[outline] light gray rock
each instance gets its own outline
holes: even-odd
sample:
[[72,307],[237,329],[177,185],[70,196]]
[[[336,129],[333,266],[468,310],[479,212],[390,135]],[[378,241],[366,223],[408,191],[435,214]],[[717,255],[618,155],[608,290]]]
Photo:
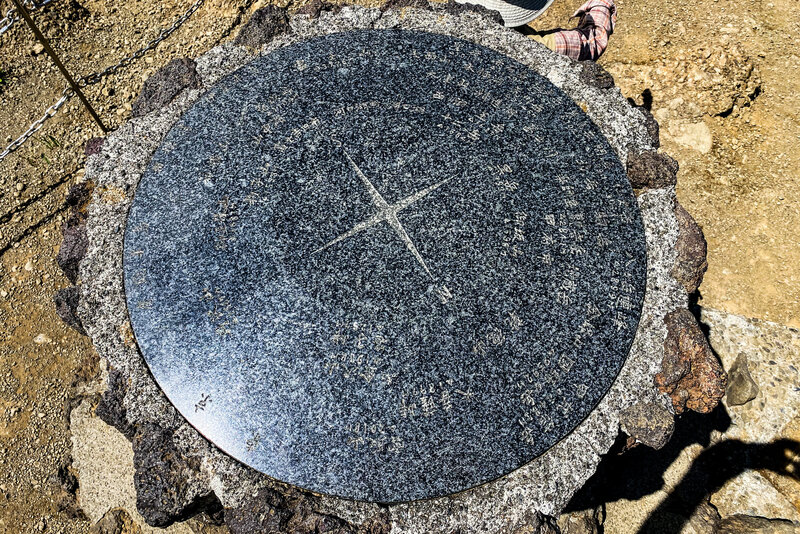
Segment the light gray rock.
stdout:
[[743,405],[756,398],[759,390],[758,386],[752,378],[748,369],[748,362],[745,353],[740,353],[737,357],[733,365],[728,372],[728,386],[726,392],[726,404],[733,406],[738,406]]
[[800,525],[791,521],[780,519],[773,519],[755,516],[735,515],[722,520],[716,529],[714,534],[795,534],[800,532]]

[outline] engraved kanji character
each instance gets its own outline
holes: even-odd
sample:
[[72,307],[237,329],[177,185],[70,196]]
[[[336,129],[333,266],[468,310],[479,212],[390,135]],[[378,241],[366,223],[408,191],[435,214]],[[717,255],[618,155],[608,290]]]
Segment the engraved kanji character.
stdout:
[[479,340],[480,341],[475,342],[473,346],[472,352],[477,354],[481,356],[486,356],[487,352],[486,346],[484,342]]
[[521,318],[513,311],[508,312],[508,317],[506,317],[505,321],[513,332],[517,331],[523,326],[523,322]]
[[435,409],[435,405],[434,401],[432,397],[428,395],[423,395],[420,399],[421,412],[423,416],[428,417],[433,414]]
[[498,327],[493,327],[487,334],[487,339],[492,345],[498,346],[502,344],[505,340],[505,336],[502,331]]
[[530,427],[525,427],[522,431],[520,437],[522,441],[530,445],[536,445],[536,436],[534,431]]

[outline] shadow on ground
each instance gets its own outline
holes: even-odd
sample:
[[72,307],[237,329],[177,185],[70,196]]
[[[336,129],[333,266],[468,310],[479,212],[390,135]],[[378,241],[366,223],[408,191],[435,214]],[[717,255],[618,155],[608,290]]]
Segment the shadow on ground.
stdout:
[[622,499],[636,500],[663,489],[665,485],[663,475],[684,449],[694,444],[700,444],[705,448],[692,463],[688,471],[669,494],[652,512],[639,529],[638,534],[667,533],[664,526],[669,525],[669,532],[678,533],[702,504],[729,480],[748,470],[764,470],[795,477],[800,470],[800,441],[782,439],[767,443],[748,443],[732,439],[711,443],[712,432],[723,432],[729,428],[731,420],[723,405],[719,406],[709,414],[686,413],[677,421],[675,432],[670,442],[662,449],[656,450],[640,446],[621,454],[625,439],[620,439],[610,454],[603,459],[594,475],[569,503],[565,512],[593,509],[606,503]]

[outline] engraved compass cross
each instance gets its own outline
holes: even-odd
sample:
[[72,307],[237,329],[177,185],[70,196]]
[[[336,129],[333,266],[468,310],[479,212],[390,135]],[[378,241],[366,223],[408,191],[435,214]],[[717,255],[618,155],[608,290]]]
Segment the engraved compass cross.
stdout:
[[344,155],[359,177],[370,194],[372,202],[377,211],[372,217],[357,224],[348,231],[342,234],[323,246],[314,251],[314,255],[346,239],[382,222],[386,221],[403,242],[411,253],[429,276],[433,279],[433,275],[410,237],[402,225],[398,217],[398,213],[423,198],[449,181],[450,178],[441,181],[419,191],[391,205],[387,202],[345,150],[343,149]]

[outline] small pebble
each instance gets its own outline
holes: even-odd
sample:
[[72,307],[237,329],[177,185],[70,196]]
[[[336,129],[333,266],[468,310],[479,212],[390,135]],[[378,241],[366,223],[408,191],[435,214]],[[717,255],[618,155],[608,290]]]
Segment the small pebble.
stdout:
[[38,335],[34,338],[34,342],[38,344],[44,344],[49,343],[52,341],[49,337],[42,333]]

